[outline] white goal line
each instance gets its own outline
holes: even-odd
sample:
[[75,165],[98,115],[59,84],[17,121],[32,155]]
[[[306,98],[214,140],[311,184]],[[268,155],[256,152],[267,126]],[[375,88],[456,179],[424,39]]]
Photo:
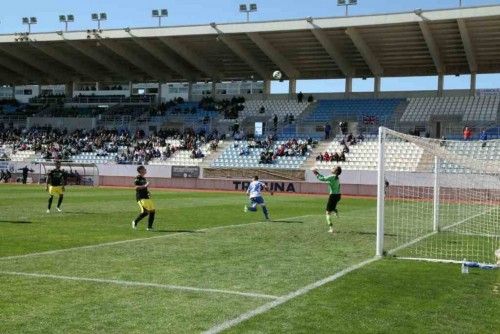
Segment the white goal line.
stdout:
[[271,295],[251,292],[244,292],[220,289],[204,288],[164,284],[130,281],[110,279],[92,278],[58,275],[39,273],[20,272],[4,271],[0,271],[0,275],[22,276],[27,277],[43,278],[52,279],[72,281],[87,282],[101,283],[137,287],[147,287],[171,290],[175,290],[205,293],[228,294],[254,298],[271,299],[278,299],[278,296]]
[[[255,225],[262,224],[271,224],[274,222],[264,222],[260,221],[260,222],[247,223],[241,224],[226,225],[206,228],[195,230],[192,232],[178,232],[170,234],[143,238],[130,239],[104,243],[73,247],[40,252],[37,252],[19,255],[8,256],[0,257],[0,261],[3,260],[7,260],[30,257],[56,254],[69,251],[91,249],[122,244],[166,238],[182,235],[188,235],[191,233],[196,233],[212,231],[221,229],[242,227]],[[280,220],[287,219],[293,220],[302,218],[311,217],[317,215],[304,215],[300,216],[280,218]]]

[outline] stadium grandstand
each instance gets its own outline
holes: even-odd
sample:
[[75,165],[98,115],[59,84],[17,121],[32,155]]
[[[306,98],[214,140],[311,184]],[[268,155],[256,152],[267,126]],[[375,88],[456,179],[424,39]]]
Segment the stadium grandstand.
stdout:
[[[493,251],[500,247],[499,213],[500,201],[500,89],[477,88],[478,75],[500,74],[500,5],[481,6],[340,17],[307,17],[298,19],[177,26],[0,34],[0,183],[28,183],[46,185],[49,170],[60,161],[75,185],[116,187],[112,190],[83,187],[87,191],[109,191],[112,196],[119,187],[130,187],[140,164],[147,168],[147,178],[155,188],[210,190],[213,198],[194,197],[181,204],[176,203],[185,193],[167,199],[178,205],[169,220],[186,208],[201,221],[215,216],[202,207],[233,201],[214,191],[245,191],[252,177],[266,181],[271,193],[297,193],[282,212],[286,232],[268,232],[274,225],[255,232],[262,239],[277,236],[280,241],[251,248],[252,231],[240,246],[250,247],[244,251],[227,251],[234,241],[222,240],[216,245],[200,240],[212,230],[206,226],[171,226],[162,232],[190,236],[190,258],[175,264],[201,274],[189,282],[210,288],[184,287],[182,269],[165,280],[140,276],[132,286],[269,299],[262,309],[248,313],[224,310],[205,324],[203,315],[191,317],[204,323],[186,329],[177,324],[171,332],[198,332],[214,326],[205,333],[219,333],[334,280],[335,275],[323,281],[331,259],[326,259],[321,269],[309,254],[286,244],[288,236],[310,245],[305,233],[309,213],[302,212],[289,220],[285,213],[302,207],[318,211],[315,223],[324,221],[324,208],[298,196],[325,193],[324,175],[341,166],[342,195],[373,199],[372,210],[356,216],[356,203],[345,214],[362,227],[351,224],[338,234],[346,240],[356,233],[356,239],[343,254],[357,251],[353,245],[371,244],[368,253],[406,259],[465,264],[472,259],[477,266],[493,266]],[[245,263],[254,250],[264,264],[255,262],[248,271],[226,270],[231,279],[259,273],[271,277],[278,266],[282,276],[291,276],[292,271],[267,259],[265,252],[274,247],[294,256],[294,264],[311,266],[295,271],[303,283],[286,280],[282,288],[256,280],[255,293],[239,292],[253,290],[254,285],[216,284],[227,268],[197,267],[197,254],[205,254],[208,264],[216,255],[238,264]],[[100,251],[90,247],[72,258],[85,264],[78,268],[56,251],[62,262],[51,262],[49,273],[57,263],[69,263],[61,275],[37,273],[37,277],[79,281],[78,276],[93,276],[91,255]],[[384,78],[435,77],[437,86],[410,91],[386,91],[381,88]],[[302,92],[297,89],[298,80],[342,80],[342,92]],[[127,285],[130,277],[114,267],[114,258],[98,269],[114,279],[85,278],[86,282]],[[177,256],[162,243],[161,254],[132,248],[116,251],[113,256],[136,252],[149,261],[168,254],[174,262]],[[0,259],[0,274],[23,276],[23,260],[7,252],[21,269]],[[445,77],[469,77],[468,89],[445,89]],[[335,332],[313,328],[290,328],[284,325],[278,330],[262,331],[244,327],[241,332]],[[113,221],[104,208],[96,214],[89,211],[102,200],[98,198],[80,217]],[[353,80],[374,81],[371,91],[353,91]],[[353,270],[354,259],[335,266],[341,276]],[[272,93],[272,86],[279,83],[288,85],[286,93]],[[50,241],[36,252],[52,252]],[[66,243],[65,247],[88,247],[83,243]],[[121,244],[119,236],[109,239],[110,245]],[[113,332],[113,328],[95,327],[94,331]],[[442,330],[438,327],[414,330],[420,332]],[[327,208],[327,222],[336,213]],[[91,196],[76,186],[82,198]],[[452,324],[441,331],[455,332]],[[109,242],[98,235],[94,242]],[[304,282],[317,282],[300,290]],[[392,332],[386,328],[377,328],[378,332]],[[498,281],[495,304],[498,310]],[[132,272],[141,265],[129,265]],[[150,332],[163,332],[152,326]],[[394,332],[405,332],[404,326]]]

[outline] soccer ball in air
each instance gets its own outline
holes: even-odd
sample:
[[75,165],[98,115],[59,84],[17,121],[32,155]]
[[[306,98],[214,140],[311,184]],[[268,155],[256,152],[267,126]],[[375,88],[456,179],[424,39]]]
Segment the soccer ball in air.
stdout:
[[500,249],[497,249],[495,252],[496,260],[497,262],[497,266],[500,266]]
[[273,72],[273,78],[276,80],[280,80],[282,79],[282,75],[281,71],[277,70]]

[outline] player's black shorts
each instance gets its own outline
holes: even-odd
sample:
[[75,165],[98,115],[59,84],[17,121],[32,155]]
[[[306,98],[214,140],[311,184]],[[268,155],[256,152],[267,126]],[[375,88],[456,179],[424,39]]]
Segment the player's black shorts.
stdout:
[[331,212],[337,212],[336,207],[341,198],[341,194],[330,194],[327,205],[326,210],[326,211]]

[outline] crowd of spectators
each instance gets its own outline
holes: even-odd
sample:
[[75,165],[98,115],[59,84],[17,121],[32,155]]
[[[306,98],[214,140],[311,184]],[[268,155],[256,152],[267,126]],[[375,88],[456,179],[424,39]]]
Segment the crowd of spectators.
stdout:
[[323,153],[321,153],[316,157],[316,161],[335,162],[346,162],[346,156],[350,151],[350,146],[356,145],[358,142],[364,141],[364,137],[361,133],[356,137],[351,133],[346,134],[339,142],[341,149],[340,151],[330,152],[327,151]]
[[[192,152],[194,157],[199,158],[203,153],[200,148],[207,143],[212,150],[217,150],[219,134],[215,132],[208,134],[202,131],[197,133],[190,129],[181,132],[177,130],[161,130],[148,136],[141,129],[132,134],[126,131],[108,130],[103,129],[66,131],[55,128],[32,128],[28,130],[10,129],[0,130],[0,146],[10,146],[13,153],[29,150],[33,151],[43,159],[50,160],[54,159],[69,160],[74,156],[86,152],[92,152],[101,157],[105,157],[116,152],[116,162],[124,164],[137,163],[147,164],[152,158],[167,159],[178,150],[188,150]],[[175,145],[170,142],[179,143]]]

